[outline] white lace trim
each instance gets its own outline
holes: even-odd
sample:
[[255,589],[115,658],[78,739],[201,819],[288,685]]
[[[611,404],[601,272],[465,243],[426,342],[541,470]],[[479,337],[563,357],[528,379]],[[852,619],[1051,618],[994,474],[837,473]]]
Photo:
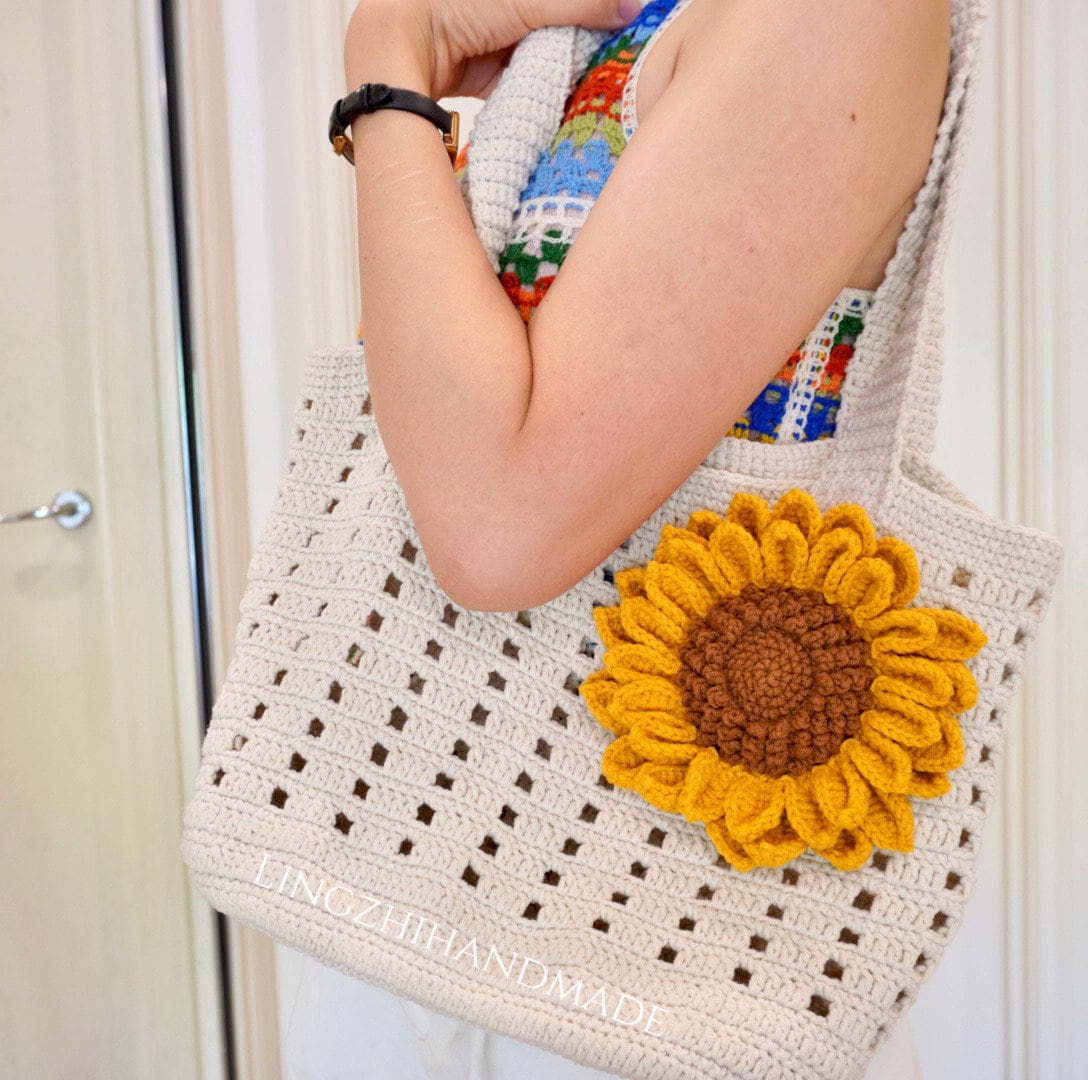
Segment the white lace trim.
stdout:
[[840,320],[847,315],[863,317],[871,305],[876,291],[844,287],[832,303],[818,324],[805,338],[789,389],[789,395],[777,435],[777,442],[800,441],[805,438],[805,428],[817,390],[824,374]]

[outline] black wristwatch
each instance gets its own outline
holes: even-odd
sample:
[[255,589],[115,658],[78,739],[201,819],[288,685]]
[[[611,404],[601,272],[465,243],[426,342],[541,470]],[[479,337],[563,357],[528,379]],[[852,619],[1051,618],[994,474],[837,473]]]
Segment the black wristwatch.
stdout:
[[409,89],[392,87],[382,83],[365,83],[336,102],[333,107],[329,125],[329,138],[335,152],[345,157],[354,166],[353,144],[346,130],[357,116],[384,108],[395,108],[417,113],[434,123],[440,130],[452,165],[458,153],[459,115],[456,111],[447,111],[431,98],[423,94]]

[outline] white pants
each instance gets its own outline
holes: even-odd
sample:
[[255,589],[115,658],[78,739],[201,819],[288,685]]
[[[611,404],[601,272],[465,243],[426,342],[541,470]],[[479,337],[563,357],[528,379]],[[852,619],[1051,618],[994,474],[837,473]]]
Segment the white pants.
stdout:
[[[305,956],[293,1000],[287,1009],[288,1021],[283,1037],[283,1080],[615,1080],[615,1075],[570,1061],[536,1046],[483,1030],[401,998],[376,986],[352,978]],[[922,1074],[908,1018],[903,1017],[877,1053],[865,1075],[865,1080],[921,1080]]]

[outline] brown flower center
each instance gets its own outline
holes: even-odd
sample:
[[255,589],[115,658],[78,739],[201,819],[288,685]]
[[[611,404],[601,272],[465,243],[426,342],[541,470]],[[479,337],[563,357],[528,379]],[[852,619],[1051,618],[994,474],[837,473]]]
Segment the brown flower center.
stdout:
[[775,585],[762,588],[750,584],[739,595],[721,599],[693,627],[680,651],[682,666],[676,677],[689,718],[698,729],[697,744],[715,747],[722,760],[768,776],[799,775],[830,759],[846,739],[858,733],[862,711],[873,706],[869,643],[844,607],[827,602],[820,592]]

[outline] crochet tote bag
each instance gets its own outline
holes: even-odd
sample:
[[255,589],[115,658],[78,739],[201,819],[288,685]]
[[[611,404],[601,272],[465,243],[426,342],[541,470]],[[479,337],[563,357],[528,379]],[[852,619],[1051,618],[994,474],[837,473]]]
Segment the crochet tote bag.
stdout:
[[[194,791],[185,811],[182,852],[196,886],[214,907],[334,967],[431,1008],[598,1068],[647,1080],[737,1077],[857,1078],[959,929],[1005,740],[1005,719],[1057,575],[1062,549],[1052,536],[986,515],[930,464],[942,362],[942,271],[972,106],[983,7],[978,0],[954,0],[950,82],[928,173],[856,344],[833,439],[771,445],[726,436],[654,514],[573,589],[534,610],[500,613],[459,609],[436,585],[374,420],[360,345],[310,355],[281,487],[252,559],[233,660],[213,712]],[[551,26],[528,34],[477,119],[462,192],[495,270],[520,194],[602,32]]]

